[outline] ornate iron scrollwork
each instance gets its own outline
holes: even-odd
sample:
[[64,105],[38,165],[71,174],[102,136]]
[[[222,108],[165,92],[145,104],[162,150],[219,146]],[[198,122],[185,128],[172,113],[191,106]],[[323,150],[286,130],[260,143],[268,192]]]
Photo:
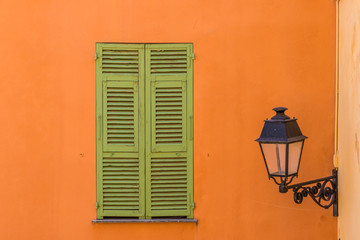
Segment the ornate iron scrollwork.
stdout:
[[311,187],[302,186],[293,188],[294,194],[294,199],[295,203],[300,204],[302,203],[304,197],[310,196],[319,206],[324,208],[327,209],[335,203],[336,199],[336,184],[334,180],[332,179],[328,179],[326,180],[325,180],[321,183],[316,183],[316,185]]
[[[293,189],[294,195],[294,203],[301,204],[304,198],[310,196],[314,201],[317,204],[321,207],[327,209],[333,205],[333,215],[338,217],[338,210],[337,206],[338,201],[337,196],[337,170],[334,168],[332,176],[322,178],[306,182],[303,182],[298,184],[288,185],[288,183],[282,179],[282,183],[283,189],[280,189],[280,192],[285,193],[289,189]],[[308,186],[308,185],[316,184],[312,186]]]

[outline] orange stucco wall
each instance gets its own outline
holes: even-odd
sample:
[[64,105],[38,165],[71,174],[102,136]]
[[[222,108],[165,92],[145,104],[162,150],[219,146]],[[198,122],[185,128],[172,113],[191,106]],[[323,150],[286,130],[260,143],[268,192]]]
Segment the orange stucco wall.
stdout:
[[[0,184],[1,194],[0,239],[57,239],[62,240],[79,239],[140,239],[241,240],[284,239],[300,240],[309,239],[336,240],[336,218],[332,217],[332,211],[319,208],[308,198],[299,206],[293,202],[291,193],[279,194],[276,185],[268,180],[259,147],[253,140],[259,136],[264,119],[273,115],[271,108],[282,105],[289,108],[288,115],[297,117],[304,134],[310,137],[305,144],[298,182],[329,175],[332,165],[334,125],[335,33],[335,0],[251,0],[203,1],[121,0],[85,1],[13,0],[0,2],[0,63],[1,137]],[[96,217],[95,202],[95,42],[193,42],[196,56],[194,64],[194,124],[195,216],[199,221],[198,226],[192,223],[92,224],[91,220]]]

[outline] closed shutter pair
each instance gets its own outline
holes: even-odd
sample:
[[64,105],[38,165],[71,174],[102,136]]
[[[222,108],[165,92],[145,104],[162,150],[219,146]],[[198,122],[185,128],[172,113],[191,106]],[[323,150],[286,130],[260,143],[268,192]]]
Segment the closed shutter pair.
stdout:
[[193,218],[193,102],[193,57],[192,44],[120,44],[98,43],[96,47],[97,131],[97,213],[98,220],[107,217],[135,217],[144,218],[174,216],[181,216]]

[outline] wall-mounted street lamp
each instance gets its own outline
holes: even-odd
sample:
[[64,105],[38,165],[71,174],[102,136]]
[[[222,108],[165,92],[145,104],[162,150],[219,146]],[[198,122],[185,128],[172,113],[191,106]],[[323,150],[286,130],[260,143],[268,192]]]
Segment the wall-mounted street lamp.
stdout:
[[307,137],[303,136],[295,118],[291,118],[283,113],[288,109],[283,107],[278,107],[273,109],[277,113],[270,120],[266,120],[260,136],[256,141],[259,142],[260,147],[265,163],[269,178],[273,179],[278,186],[281,193],[286,193],[289,189],[293,189],[294,195],[294,201],[298,204],[302,203],[304,197],[310,196],[318,205],[326,209],[333,205],[333,215],[338,217],[337,196],[337,170],[334,168],[332,176],[322,178],[297,184],[289,185],[296,175],[297,178],[304,142]]

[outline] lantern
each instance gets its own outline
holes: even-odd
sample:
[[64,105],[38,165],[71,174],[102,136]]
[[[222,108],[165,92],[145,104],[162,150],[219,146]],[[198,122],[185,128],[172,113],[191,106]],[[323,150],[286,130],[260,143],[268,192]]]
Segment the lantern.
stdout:
[[[259,139],[256,139],[260,146],[267,170],[269,178],[273,178],[276,183],[280,185],[280,191],[288,191],[285,189],[281,190],[281,183],[289,184],[293,177],[298,175],[299,166],[304,142],[307,137],[302,135],[302,133],[297,123],[297,118],[291,118],[283,113],[288,109],[284,107],[278,107],[273,109],[277,113],[270,120],[266,120]],[[279,184],[275,178],[280,178],[280,182]]]

